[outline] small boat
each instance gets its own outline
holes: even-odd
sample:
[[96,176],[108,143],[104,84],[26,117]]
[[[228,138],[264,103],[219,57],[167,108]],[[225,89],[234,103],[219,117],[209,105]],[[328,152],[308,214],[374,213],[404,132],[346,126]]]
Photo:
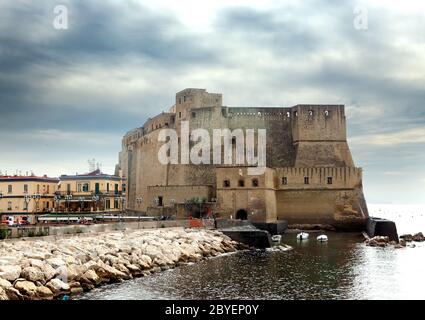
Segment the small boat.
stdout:
[[275,242],[280,243],[281,241],[282,236],[280,235],[275,235],[271,237],[272,241]]
[[297,234],[297,239],[300,240],[307,240],[309,236],[309,234],[304,232],[300,232],[302,233]]
[[325,242],[328,241],[328,237],[325,235],[320,235],[317,237],[317,241],[321,242]]

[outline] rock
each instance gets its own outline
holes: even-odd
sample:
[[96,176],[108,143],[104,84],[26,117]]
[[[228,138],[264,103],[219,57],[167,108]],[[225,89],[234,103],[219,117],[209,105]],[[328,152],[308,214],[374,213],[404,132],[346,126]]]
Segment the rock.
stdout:
[[58,258],[50,258],[45,261],[55,269],[57,269],[59,267],[64,266],[67,264],[62,259]]
[[46,263],[43,268],[42,271],[44,275],[44,278],[46,282],[53,278],[56,274],[56,270],[49,264]]
[[0,301],[9,300],[9,298],[5,290],[1,287],[0,288]]
[[0,278],[2,278],[12,282],[19,278],[22,270],[20,266],[14,265],[12,266],[0,266]]
[[3,288],[5,291],[10,301],[11,300],[22,300],[23,298],[22,294],[15,288],[12,285],[11,287]]
[[412,238],[413,241],[417,242],[421,242],[425,241],[425,238],[423,234],[421,233],[423,232],[419,232],[419,233],[414,234]]
[[404,239],[400,239],[399,244],[400,245],[404,247],[406,247],[406,241]]
[[98,276],[94,270],[87,270],[81,278],[81,282],[83,282],[87,283],[87,281],[95,285],[99,284],[101,281],[100,277]]
[[0,278],[0,286],[1,288],[5,288],[12,287],[12,284],[8,281],[4,279]]
[[74,287],[70,289],[70,293],[73,295],[75,295],[80,294],[84,292],[84,289],[81,287]]
[[37,297],[41,298],[42,299],[48,299],[48,300],[52,299],[54,295],[52,291],[47,287],[43,286],[38,286],[36,289],[36,293]]
[[85,263],[84,262],[84,267],[88,270],[93,270],[95,271],[100,268],[99,267],[97,263],[96,262],[91,260],[92,261],[89,261]]
[[21,280],[23,281],[16,281],[15,285],[14,283],[14,288],[18,290],[19,292],[25,296],[30,297],[30,298],[36,296],[36,294],[37,288],[33,282],[25,280]]
[[70,289],[69,285],[65,283],[59,279],[56,278],[49,281],[46,286],[55,294],[65,293],[69,291]]
[[42,283],[46,282],[45,281],[45,278],[43,273],[40,269],[33,267],[26,267],[28,268],[24,268],[21,273],[21,276],[27,280],[33,282],[39,281]]
[[406,242],[410,242],[413,241],[413,236],[410,234],[403,234],[405,235],[402,235],[398,238],[405,240]]

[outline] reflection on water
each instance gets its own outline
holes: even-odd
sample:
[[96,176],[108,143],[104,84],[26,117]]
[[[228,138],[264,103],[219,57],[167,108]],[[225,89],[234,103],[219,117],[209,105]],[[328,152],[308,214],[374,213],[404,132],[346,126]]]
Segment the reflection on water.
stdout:
[[[294,234],[284,235],[282,241],[294,247],[294,250],[286,252],[271,252],[261,251],[241,252],[207,260],[201,262],[145,277],[99,288],[83,295],[81,299],[408,299],[425,299],[425,278],[421,269],[425,255],[425,244],[417,244],[417,248],[406,248],[402,249],[365,247],[362,242],[362,237],[357,234],[328,233],[329,243],[320,243],[315,240],[315,236],[304,242],[297,241]],[[424,221],[418,218],[409,226],[416,229],[405,230],[410,224],[401,222],[403,232],[417,232]],[[377,216],[386,217],[386,211],[382,211]],[[399,219],[411,219],[407,214]]]

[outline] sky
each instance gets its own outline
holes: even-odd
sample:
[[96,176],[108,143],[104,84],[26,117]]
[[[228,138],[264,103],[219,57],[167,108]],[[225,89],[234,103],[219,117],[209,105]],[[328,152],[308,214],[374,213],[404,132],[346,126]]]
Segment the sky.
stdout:
[[[302,1],[267,1],[123,0],[43,0],[1,0],[0,9],[0,170],[9,174],[19,171],[52,176],[88,172],[88,159],[96,158],[105,172],[113,173],[120,149],[122,136],[133,128],[142,126],[146,119],[173,106],[176,92],[189,87],[202,88],[223,94],[223,104],[229,106],[290,106],[298,104],[342,104],[346,106],[348,140],[356,165],[363,168],[366,199],[371,203],[425,203],[425,1],[372,0],[368,1],[312,0]],[[59,13],[53,9],[62,4],[67,8],[67,29],[54,28]]]

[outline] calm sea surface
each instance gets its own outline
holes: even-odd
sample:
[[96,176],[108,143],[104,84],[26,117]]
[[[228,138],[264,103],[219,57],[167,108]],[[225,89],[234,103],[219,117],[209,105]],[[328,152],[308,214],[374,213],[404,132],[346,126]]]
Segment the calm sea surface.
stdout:
[[[105,286],[94,290],[79,297],[81,299],[236,299],[425,299],[425,243],[415,243],[417,247],[400,249],[367,247],[362,243],[363,238],[357,234],[327,233],[330,241],[325,244],[316,243],[315,237],[306,242],[297,243],[294,233],[283,236],[283,242],[293,246],[294,250],[287,252],[270,252],[264,251],[242,252],[219,257],[145,277]],[[425,206],[368,205],[371,215],[396,221],[399,235],[405,233],[425,232]]]

